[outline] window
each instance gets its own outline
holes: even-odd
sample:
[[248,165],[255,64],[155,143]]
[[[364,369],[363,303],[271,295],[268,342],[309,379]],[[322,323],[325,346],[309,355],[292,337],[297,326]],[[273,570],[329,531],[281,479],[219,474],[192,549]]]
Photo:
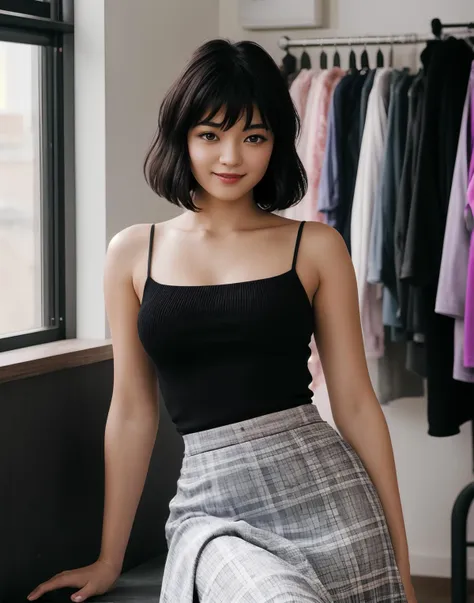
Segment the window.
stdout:
[[62,17],[66,2],[33,0],[0,0],[0,351],[57,340],[65,337],[65,243],[64,239],[65,189],[64,176],[66,172],[64,145],[65,132],[68,127],[64,117],[64,37],[73,33],[72,25],[64,21]]

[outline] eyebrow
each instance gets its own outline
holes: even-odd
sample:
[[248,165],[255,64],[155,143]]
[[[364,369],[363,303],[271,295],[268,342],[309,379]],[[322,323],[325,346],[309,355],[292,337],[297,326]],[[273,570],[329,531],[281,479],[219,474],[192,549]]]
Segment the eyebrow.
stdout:
[[[208,120],[203,120],[196,125],[199,126],[207,126],[217,128],[221,128],[223,123],[219,123]],[[267,127],[262,123],[258,123],[256,124],[252,124],[243,130],[245,131],[250,130],[261,129],[265,129],[266,131]]]

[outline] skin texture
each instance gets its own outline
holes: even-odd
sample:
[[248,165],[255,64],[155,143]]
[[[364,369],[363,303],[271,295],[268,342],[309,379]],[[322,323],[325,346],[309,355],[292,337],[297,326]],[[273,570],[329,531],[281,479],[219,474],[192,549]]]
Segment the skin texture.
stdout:
[[[264,175],[271,157],[274,142],[272,134],[262,127],[259,112],[254,110],[251,130],[244,131],[245,120],[241,120],[225,132],[216,125],[199,125],[188,133],[188,146],[192,171],[199,186],[194,199],[201,212],[185,211],[177,218],[156,225],[151,271],[151,279],[173,285],[210,285],[259,279],[283,273],[290,270],[298,223],[259,209],[253,201],[252,190]],[[102,549],[98,564],[56,576],[35,590],[33,600],[45,592],[65,586],[79,587],[82,600],[110,588],[120,572],[131,527],[146,476],[159,422],[155,374],[138,338],[136,324],[146,278],[149,224],[139,224],[126,229],[113,237],[108,249],[104,283],[106,306],[114,350],[114,390],[106,430],[106,494]],[[314,310],[316,340],[324,371],[334,420],[341,435],[358,453],[378,491],[386,516],[409,603],[417,603],[411,582],[407,545],[391,441],[384,415],[373,390],[367,369],[360,323],[355,275],[345,244],[337,231],[323,224],[309,222],[304,227],[296,269]],[[215,174],[238,174],[244,176],[234,183],[224,182]],[[222,113],[212,119],[218,125]]]
[[[208,204],[209,199],[214,198],[220,201],[236,204],[243,198],[248,198],[248,194],[263,177],[267,169],[271,156],[274,142],[272,133],[264,128],[258,109],[255,109],[252,122],[246,131],[243,122],[236,128],[224,132],[215,126],[205,124],[220,124],[224,115],[218,114],[209,122],[205,120],[203,124],[191,129],[188,135],[188,146],[192,172],[200,186],[200,204]],[[232,184],[222,183],[215,174],[227,173],[243,175],[239,182]]]

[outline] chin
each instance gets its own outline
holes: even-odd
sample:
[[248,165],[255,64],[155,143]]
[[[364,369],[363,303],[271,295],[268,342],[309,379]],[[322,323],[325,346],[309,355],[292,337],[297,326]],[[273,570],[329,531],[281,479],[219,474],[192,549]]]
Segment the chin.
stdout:
[[227,202],[236,202],[247,196],[251,191],[253,189],[243,188],[233,187],[226,185],[222,187],[210,187],[207,191],[208,194],[217,199]]

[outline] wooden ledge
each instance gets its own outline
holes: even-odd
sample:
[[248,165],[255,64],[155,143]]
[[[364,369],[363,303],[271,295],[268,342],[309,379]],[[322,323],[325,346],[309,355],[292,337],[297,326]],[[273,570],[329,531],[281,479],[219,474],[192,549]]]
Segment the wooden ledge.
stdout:
[[64,369],[87,365],[111,359],[113,358],[111,340],[91,340],[69,339],[0,353],[0,383],[36,376]]

